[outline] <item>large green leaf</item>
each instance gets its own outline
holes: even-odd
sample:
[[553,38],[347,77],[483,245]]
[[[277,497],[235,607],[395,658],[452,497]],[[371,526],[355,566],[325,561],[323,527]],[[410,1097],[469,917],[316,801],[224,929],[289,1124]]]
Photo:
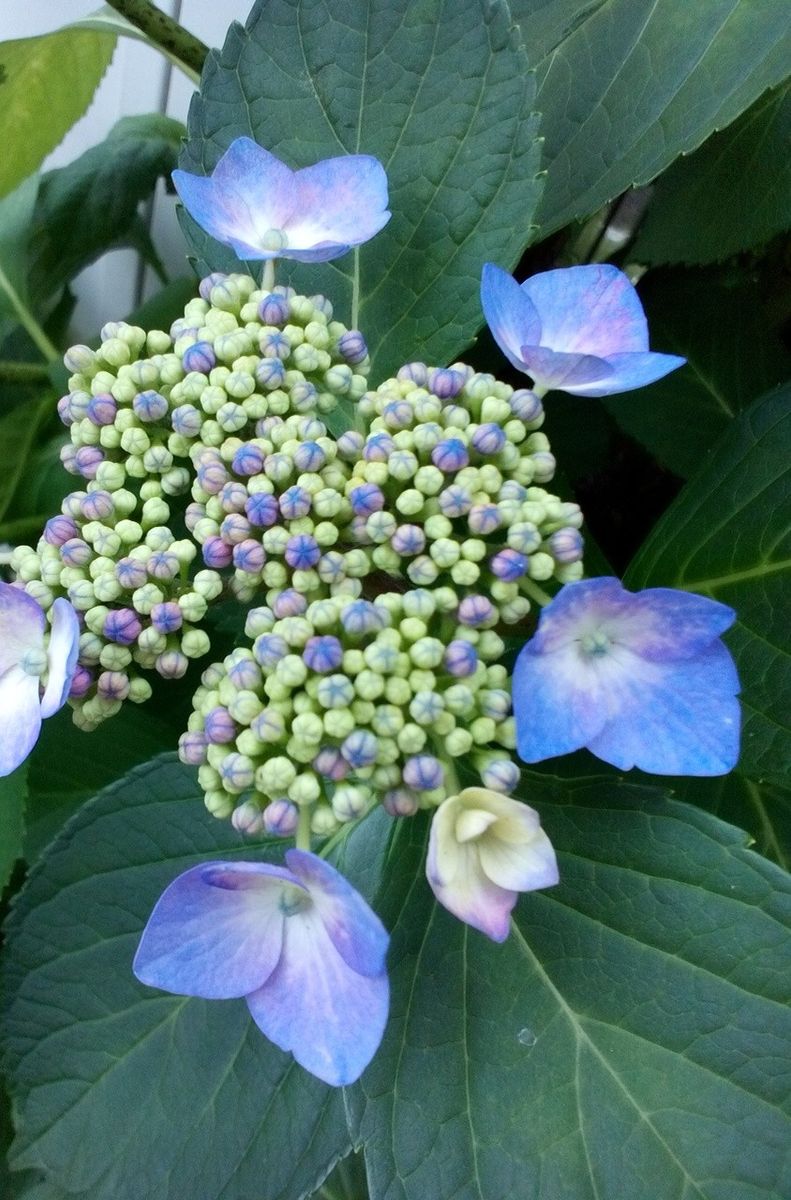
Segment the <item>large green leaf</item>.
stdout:
[[541,133],[546,139],[543,159],[549,175],[537,218],[546,233],[595,210],[633,184],[649,182],[679,155],[697,148],[710,133],[731,123],[768,88],[780,83],[788,73],[791,39],[786,0],[715,0],[691,4],[686,0],[512,0],[512,8],[538,79],[537,109],[542,113]]
[[733,606],[738,615],[737,625],[725,637],[735,656],[743,686],[744,721],[741,768],[750,778],[770,780],[787,787],[791,769],[791,592],[788,585],[791,574],[791,384],[762,399],[738,418],[713,452],[700,472],[684,489],[660,522],[626,574],[629,587],[668,586],[704,593]]
[[15,491],[29,464],[29,458],[34,448],[41,425],[51,411],[52,401],[49,397],[42,400],[30,395],[28,399],[0,418],[0,444],[3,448],[3,470],[0,474],[0,521],[5,516]]
[[544,823],[560,853],[561,885],[520,899],[509,939],[499,947],[436,907],[421,871],[425,828],[402,826],[391,854],[401,867],[401,886],[387,881],[381,902],[394,932],[391,956],[392,1015],[385,1042],[361,1082],[348,1092],[350,1117],[365,1148],[372,1197],[396,1200],[448,1197],[464,1200],[600,1200],[621,1197],[661,1200],[783,1200],[791,1187],[787,1073],[791,1020],[786,1003],[791,885],[785,873],[745,849],[742,834],[699,810],[663,799],[658,791],[611,781],[554,783],[536,775],[524,794],[542,807]]
[[738,770],[726,776],[709,779],[670,779],[666,781],[678,797],[705,808],[720,817],[748,831],[754,840],[754,848],[780,865],[787,871],[791,871],[791,791],[765,781],[757,784]]
[[[190,140],[180,165],[206,175],[233,138],[246,133],[296,168],[340,154],[362,152],[377,155],[387,170],[393,216],[386,228],[371,242],[331,264],[294,270],[296,286],[329,295],[342,318],[364,329],[379,380],[406,359],[446,362],[456,356],[480,327],[479,279],[486,258],[512,265],[526,243],[539,190],[536,121],[531,115],[535,86],[504,0],[347,0],[341,7],[322,0],[258,0],[244,29],[232,25],[223,50],[208,56],[201,91],[190,110]],[[187,235],[201,263],[215,269],[229,265],[230,257],[187,221]]]
[[27,797],[27,766],[23,764],[10,774],[0,779],[0,894],[3,891],[11,875],[15,862],[22,856],[25,822],[25,805]]
[[72,29],[0,43],[0,145],[4,146],[0,164],[0,197],[14,188],[36,169],[47,154],[57,146],[67,131],[86,110],[112,56],[116,41],[115,33]]
[[15,906],[9,928],[5,1031],[6,1053],[19,1119],[11,1166],[43,1170],[54,1187],[93,1200],[280,1200],[295,1200],[313,1189],[349,1146],[341,1093],[314,1079],[259,1034],[243,1001],[209,1002],[162,994],[136,982],[130,964],[143,926],[162,889],[181,871],[211,858],[260,858],[266,847],[243,842],[227,823],[214,820],[204,810],[194,771],[164,757],[135,771],[83,809],[49,851]]
[[159,177],[168,175],[175,165],[184,127],[179,121],[157,114],[121,118],[102,143],[91,148],[69,165],[46,173],[42,178],[33,220],[30,255],[30,291],[39,301],[57,291],[70,278],[108,249],[137,241],[138,204],[150,195]]
[[650,273],[639,289],[651,331],[651,345],[664,352],[686,356],[688,365],[643,390],[604,399],[605,407],[628,433],[644,443],[660,461],[684,478],[695,474],[734,419],[759,395],[791,376],[791,358],[771,328],[767,313],[765,281],[725,277],[718,272],[681,271]]
[[39,180],[36,175],[23,181],[11,194],[0,199],[0,315],[17,322],[19,302],[25,303],[27,299],[28,252],[30,240],[30,228],[38,191]]
[[681,159],[658,180],[657,189],[631,254],[639,261],[654,263],[703,263],[717,261],[767,241],[791,224],[791,90],[788,85],[767,93],[727,129],[711,137],[693,156]]

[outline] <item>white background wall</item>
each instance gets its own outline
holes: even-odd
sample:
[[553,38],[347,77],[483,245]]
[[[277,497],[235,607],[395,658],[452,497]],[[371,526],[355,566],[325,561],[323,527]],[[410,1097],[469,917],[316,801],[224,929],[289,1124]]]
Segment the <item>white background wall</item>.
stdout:
[[[162,55],[135,39],[120,37],[109,68],[87,112],[44,163],[44,168],[67,164],[92,145],[101,141],[121,116],[160,111],[185,122],[194,85]],[[74,340],[90,338],[105,321],[122,318],[157,287],[156,280],[131,251],[117,250],[84,271],[74,285],[79,299],[71,327]],[[102,0],[0,0],[0,41],[47,33],[96,12]],[[254,0],[159,0],[157,5],[211,47],[222,45],[228,25],[234,20],[244,21]],[[183,241],[175,216],[175,201],[160,184],[149,219],[153,240],[170,275],[190,273]]]

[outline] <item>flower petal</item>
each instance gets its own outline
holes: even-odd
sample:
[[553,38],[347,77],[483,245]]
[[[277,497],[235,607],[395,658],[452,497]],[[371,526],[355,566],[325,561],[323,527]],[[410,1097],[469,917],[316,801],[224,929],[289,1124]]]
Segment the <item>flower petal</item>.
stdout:
[[643,351],[648,349],[648,330],[641,303],[633,286],[623,272],[610,264],[594,264],[548,271],[531,277],[521,285],[522,290],[535,306],[541,321],[541,345],[562,352],[587,354],[602,358],[624,351]]
[[740,709],[735,695],[740,685],[731,655],[721,643],[716,642],[697,657],[659,668],[654,664],[646,664],[621,682],[619,711],[587,745],[592,753],[621,769],[636,767],[650,773],[670,775],[713,776],[725,774],[735,766],[739,753]]
[[707,648],[735,622],[736,612],[728,606],[704,596],[669,588],[652,588],[635,594],[625,593],[633,597],[628,613],[619,620],[620,637],[634,652],[647,659],[658,661],[671,661],[695,656]]
[[19,663],[29,649],[43,646],[43,634],[46,627],[46,620],[44,612],[40,605],[22,590],[0,581],[0,676]]
[[39,678],[26,673],[19,666],[13,666],[0,677],[0,777],[8,775],[26,759],[36,742],[41,728],[41,712],[39,698]]
[[389,939],[389,935],[379,919],[360,895],[343,876],[328,863],[312,853],[296,849],[286,851],[286,862],[293,874],[307,890],[330,938],[337,951],[351,969],[362,975],[371,976],[380,974],[384,968]]
[[445,801],[435,813],[431,825],[426,871],[429,884],[437,900],[451,913],[496,941],[501,942],[507,938],[510,927],[510,914],[516,902],[517,892],[505,889],[492,882],[481,866],[477,843],[458,843],[453,833],[447,834],[444,827],[448,819]]
[[253,1018],[262,1032],[285,1051],[291,1051],[299,1064],[328,1084],[340,1086],[354,1082],[367,1066],[379,1046],[386,1025],[389,1003],[389,987],[386,974],[367,976],[356,973],[338,953],[316,908],[297,913],[285,921],[283,951],[278,966],[262,986],[246,997]]
[[584,747],[602,731],[609,715],[601,677],[583,661],[574,646],[548,654],[533,653],[529,642],[517,657],[513,674],[513,707],[516,726],[517,750],[523,761],[530,763],[565,754]]
[[535,385],[546,390],[557,389],[572,394],[582,393],[583,389],[603,387],[613,372],[607,361],[602,358],[584,354],[559,352],[538,345],[523,345],[520,351],[523,370],[531,376]]
[[[291,219],[288,223],[288,244],[296,250],[306,250],[336,247],[335,256],[372,238],[389,221],[387,175],[377,158],[365,155],[351,155],[324,160],[295,173],[295,201]],[[296,257],[287,248],[285,255]]]
[[67,698],[76,667],[79,648],[80,627],[76,612],[70,603],[61,597],[54,601],[51,633],[48,650],[48,680],[41,702],[41,714],[45,719],[61,708]]
[[482,838],[479,844],[481,866],[490,880],[502,888],[519,892],[548,887],[558,883],[559,875],[555,853],[549,838],[543,830],[538,829],[530,842],[519,844],[505,841],[497,837],[495,831],[488,837]]
[[[596,397],[616,394],[643,387],[665,376],[686,363],[685,357],[646,351],[641,353],[624,353],[608,355],[606,360],[612,372],[610,376],[601,383],[594,382],[577,384],[573,390],[574,394]],[[568,392],[573,389],[565,388]]]
[[488,263],[483,266],[481,289],[481,303],[485,319],[495,340],[512,365],[521,371],[525,370],[520,348],[526,344],[538,344],[541,339],[541,320],[533,303],[512,276],[492,263]]
[[240,258],[261,260],[278,256],[278,252],[261,248],[263,236],[271,229],[282,229],[287,223],[295,201],[294,172],[273,155],[248,138],[239,138],[234,141],[218,162],[210,179],[180,170],[172,172],[173,182],[183,203],[194,220],[214,238],[232,247]]
[[132,967],[140,981],[175,993],[213,999],[240,997],[260,987],[275,969],[281,954],[285,916],[280,907],[284,882],[300,886],[288,870],[268,864],[241,862],[208,862],[187,870],[170,884],[158,901],[145,928]]

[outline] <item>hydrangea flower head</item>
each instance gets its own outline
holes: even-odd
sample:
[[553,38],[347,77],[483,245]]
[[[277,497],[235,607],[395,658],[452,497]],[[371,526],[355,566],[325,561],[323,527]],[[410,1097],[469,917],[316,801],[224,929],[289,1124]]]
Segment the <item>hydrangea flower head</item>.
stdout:
[[248,137],[237,138],[219,160],[210,177],[202,177],[180,170],[173,171],[173,180],[180,197],[191,216],[208,234],[232,248],[241,260],[289,258],[304,262],[319,262],[334,259],[373,237],[389,221],[387,181],[383,166],[372,156],[356,155],[327,159],[296,172]]
[[132,969],[142,982],[174,993],[211,999],[245,998],[256,1025],[281,1049],[292,1052],[297,1062],[326,1083],[338,1086],[353,1082],[363,1072],[379,1045],[388,1014],[389,988],[385,968],[388,934],[363,899],[333,867],[306,850],[287,850],[285,866],[246,862],[208,862],[192,868],[172,882],[157,902],[143,934]]
[[487,788],[470,787],[447,799],[439,806],[432,820],[426,869],[429,883],[438,901],[461,920],[500,942],[508,936],[511,912],[520,892],[551,886],[559,882],[555,854],[548,837],[541,828],[538,814],[527,805]]
[[718,602],[686,592],[661,587],[630,594],[615,578],[599,578],[567,584],[542,612],[536,634],[521,650],[514,669],[513,696],[519,754],[525,762],[535,762],[586,747],[595,755],[621,769],[636,767],[655,774],[707,776],[725,774],[736,764],[739,748],[739,681],[733,660],[719,637],[735,620],[734,610]]
[[[43,718],[51,716],[65,703],[76,667],[79,629],[77,615],[66,599],[58,599],[53,606],[52,625],[48,646],[45,642],[47,623],[44,612],[37,602],[20,589],[0,582],[0,776],[8,775],[25,760],[38,738]],[[46,685],[42,687],[42,677],[46,677]]]
[[520,285],[507,273],[490,262],[483,267],[481,298],[485,318],[496,341],[513,366],[531,376],[535,386],[543,390],[558,389],[572,394],[599,397],[628,391],[656,381],[686,362],[684,358],[649,351],[647,323],[638,295],[624,272],[609,264],[586,265],[553,270],[533,276]]

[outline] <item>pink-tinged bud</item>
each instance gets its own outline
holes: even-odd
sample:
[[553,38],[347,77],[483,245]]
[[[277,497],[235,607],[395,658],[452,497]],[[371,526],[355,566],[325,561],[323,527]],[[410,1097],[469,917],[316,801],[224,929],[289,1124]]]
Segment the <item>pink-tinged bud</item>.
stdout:
[[162,678],[169,679],[178,679],[183,677],[189,666],[189,659],[179,650],[168,650],[157,656],[155,663],[155,669]]
[[289,653],[289,645],[282,636],[275,634],[263,634],[258,636],[253,644],[253,653],[258,664],[266,671],[272,669],[284,657]]
[[582,557],[584,544],[582,536],[577,529],[569,527],[558,530],[549,537],[548,542],[549,551],[557,563],[567,564],[579,561]]
[[114,515],[115,505],[112,496],[109,492],[101,490],[95,490],[87,493],[80,501],[80,509],[82,516],[87,520],[103,521]]
[[425,548],[426,540],[424,531],[420,526],[408,524],[398,527],[390,539],[391,546],[398,554],[409,557],[422,553]]
[[489,564],[491,572],[498,578],[507,582],[513,582],[521,578],[527,573],[529,565],[527,557],[510,548],[505,548],[491,558]]
[[280,512],[285,520],[295,520],[307,516],[311,509],[311,498],[310,493],[300,486],[295,485],[286,489],[279,499]]
[[382,420],[390,430],[399,430],[407,428],[413,423],[413,408],[407,401],[398,399],[390,401],[384,405],[382,412]]
[[450,368],[435,368],[428,370],[427,377],[428,387],[433,394],[442,399],[446,399],[456,396],[464,386],[465,378],[461,371]]
[[186,507],[184,519],[187,530],[193,533],[199,521],[203,520],[206,516],[206,509],[205,505],[196,502],[192,502]]
[[108,640],[121,645],[130,645],[136,641],[142,630],[142,625],[137,613],[133,609],[123,608],[115,610],[111,610],[104,619],[103,630],[104,635]]
[[71,539],[77,537],[78,531],[77,525],[70,517],[63,515],[57,515],[46,522],[43,535],[46,542],[50,545],[57,547],[62,546]]
[[313,537],[307,534],[301,534],[289,539],[285,549],[285,559],[289,566],[296,570],[306,570],[316,565],[321,557],[321,550]]
[[228,676],[236,688],[240,690],[255,690],[259,688],[262,682],[262,674],[259,667],[252,659],[243,658],[229,666]]
[[419,807],[418,799],[415,793],[405,788],[398,788],[386,791],[382,799],[382,805],[389,814],[394,817],[409,817],[415,815]]
[[405,784],[416,791],[430,791],[443,785],[445,775],[443,765],[432,755],[417,755],[407,759],[402,770],[402,777]]
[[221,705],[211,710],[205,718],[205,732],[208,742],[222,745],[234,741],[237,733],[237,727],[226,708]]
[[252,538],[247,538],[233,546],[233,563],[236,568],[250,574],[256,574],[261,571],[266,560],[265,552],[262,543]]
[[128,698],[130,690],[130,682],[128,676],[122,671],[104,671],[99,676],[97,683],[97,692],[102,699],[112,701],[122,701]]
[[161,581],[167,581],[175,579],[179,575],[181,567],[178,556],[172,551],[163,550],[152,553],[146,563],[147,572],[150,577]]
[[478,658],[475,648],[469,643],[463,640],[454,640],[449,643],[445,650],[443,660],[446,671],[456,677],[465,677],[475,673],[478,663]]
[[404,381],[409,381],[414,382],[417,386],[422,387],[428,383],[429,371],[425,364],[421,362],[413,362],[402,366],[397,373],[397,379]]
[[115,419],[118,407],[114,398],[108,393],[101,393],[92,397],[87,408],[87,418],[98,427],[112,425]]
[[316,772],[326,778],[336,782],[342,781],[349,774],[350,766],[339,750],[333,747],[323,747],[313,760],[311,765]]
[[451,473],[466,467],[469,463],[469,454],[465,444],[461,439],[451,438],[440,442],[434,446],[431,452],[431,458],[434,465],[441,471]]
[[362,454],[363,459],[367,462],[387,462],[390,456],[396,449],[392,436],[385,432],[377,432],[370,435],[365,444]]
[[496,609],[488,598],[480,595],[471,595],[464,598],[459,605],[458,616],[460,623],[473,628],[493,622],[497,615]]
[[184,352],[182,360],[185,372],[196,372],[208,375],[216,364],[216,358],[212,345],[208,342],[204,341],[195,343]]
[[534,392],[524,389],[520,389],[512,394],[509,403],[512,412],[514,416],[526,423],[531,423],[539,419],[543,413],[543,406],[541,400]]
[[71,399],[70,395],[65,395],[58,400],[57,405],[57,413],[63,425],[69,427],[75,422],[71,412]]
[[220,533],[222,540],[234,546],[249,538],[252,531],[249,521],[240,513],[234,512],[225,517],[220,526]]
[[306,596],[293,588],[287,588],[272,601],[272,610],[278,619],[302,615],[307,610],[308,600]]
[[183,404],[174,409],[171,415],[171,426],[176,433],[188,439],[197,437],[201,430],[204,418],[203,413],[191,404]]
[[219,536],[209,536],[202,546],[202,553],[205,565],[213,569],[221,569],[231,564],[233,555],[233,547]]
[[472,507],[472,495],[468,488],[456,484],[452,484],[441,492],[438,498],[439,507],[442,514],[451,519],[468,514]]
[[209,302],[212,289],[216,286],[224,282],[227,277],[224,273],[218,272],[213,272],[202,279],[199,284],[199,293],[202,299]]
[[60,547],[60,558],[66,566],[78,568],[89,564],[93,557],[92,548],[83,540],[77,537],[69,540]]
[[94,681],[93,673],[88,669],[82,665],[78,665],[73,676],[69,692],[69,699],[78,699],[84,696],[92,686]]
[[355,515],[366,517],[383,509],[385,505],[385,496],[379,487],[371,483],[365,483],[351,490],[348,498]]
[[263,814],[257,804],[252,801],[246,801],[236,807],[231,815],[231,823],[236,831],[248,836],[253,836],[261,833],[264,828],[264,819]]
[[157,604],[152,607],[150,616],[152,625],[161,633],[170,634],[181,628],[183,618],[181,610],[177,602],[171,601]]
[[104,461],[105,457],[104,451],[95,446],[81,446],[76,452],[74,459],[74,465],[76,466],[78,473],[87,479],[93,479],[100,463]]
[[160,421],[167,415],[169,408],[168,400],[158,392],[151,390],[147,390],[134,396],[132,403],[133,410],[140,420],[147,423]]
[[264,827],[266,832],[274,836],[285,837],[292,837],[296,832],[299,821],[299,811],[296,805],[286,799],[279,799],[271,802],[264,811]]
[[76,447],[69,442],[61,447],[59,454],[60,459],[64,469],[70,473],[75,475],[80,473],[79,468],[76,461],[77,451]]
[[228,473],[221,461],[214,460],[199,465],[197,472],[198,483],[202,490],[212,495],[218,494],[229,479]]
[[285,324],[289,316],[289,304],[286,296],[276,293],[271,293],[260,300],[258,307],[258,314],[263,324],[275,326]]
[[115,568],[115,576],[120,585],[127,590],[134,590],[144,585],[147,581],[148,575],[145,562],[127,557],[119,560]]
[[339,354],[344,358],[347,363],[354,365],[363,361],[368,353],[367,345],[361,333],[356,330],[349,330],[339,338],[337,346]]
[[245,443],[235,453],[232,460],[232,469],[237,475],[250,476],[260,473],[263,467],[264,455],[260,448],[250,443]]
[[474,449],[480,454],[490,456],[498,454],[504,447],[507,440],[505,432],[502,427],[494,423],[487,423],[478,427],[472,435],[471,442]]
[[198,766],[203,765],[207,760],[207,739],[204,733],[199,731],[190,731],[182,734],[179,739],[178,746],[179,759],[183,764]]

